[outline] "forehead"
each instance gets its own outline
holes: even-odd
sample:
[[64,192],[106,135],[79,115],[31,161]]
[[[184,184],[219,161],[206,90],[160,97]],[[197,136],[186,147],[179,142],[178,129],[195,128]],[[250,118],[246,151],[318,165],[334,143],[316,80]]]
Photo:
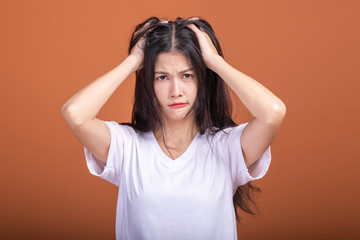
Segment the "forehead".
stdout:
[[181,71],[185,69],[191,68],[192,66],[190,59],[185,55],[183,53],[176,51],[178,52],[172,52],[160,53],[157,57],[155,64],[155,71],[158,70],[177,70]]

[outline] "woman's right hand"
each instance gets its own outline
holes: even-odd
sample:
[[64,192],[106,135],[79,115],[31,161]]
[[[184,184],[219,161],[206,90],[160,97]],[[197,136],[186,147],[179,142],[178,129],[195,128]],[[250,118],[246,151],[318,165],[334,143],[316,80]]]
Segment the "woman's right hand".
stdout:
[[[152,20],[148,22],[143,26],[136,32],[133,34],[136,35],[139,33],[143,34],[143,35],[133,47],[130,52],[129,56],[135,64],[135,67],[134,72],[137,70],[141,69],[143,66],[144,56],[144,52],[147,34],[152,31],[154,26],[156,26],[157,21],[153,19]],[[159,21],[161,22],[159,23],[168,23],[168,20],[163,19]],[[148,32],[142,33],[140,33],[144,30]]]
[[[137,70],[141,69],[143,67],[144,53],[146,38],[147,31],[138,41],[133,47],[130,52],[129,57],[134,60],[135,65],[135,69],[134,72]],[[152,23],[148,22],[145,25],[136,32],[134,33],[135,35],[142,32],[145,29]]]
[[135,64],[134,71],[134,72],[137,70],[142,68],[144,57],[144,55],[145,39],[143,36],[134,46],[131,50],[130,54],[129,54],[128,58],[131,58],[134,64]]

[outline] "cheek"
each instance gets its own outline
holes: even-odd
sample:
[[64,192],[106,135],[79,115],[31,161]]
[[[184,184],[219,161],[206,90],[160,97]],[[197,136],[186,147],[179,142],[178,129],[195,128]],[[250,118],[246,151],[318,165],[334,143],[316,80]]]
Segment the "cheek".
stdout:
[[156,97],[157,97],[160,91],[159,83],[158,85],[155,81],[154,84],[154,92]]
[[197,95],[198,87],[197,89],[197,85],[195,82],[191,87],[190,85],[188,90],[190,94],[191,93],[192,98],[193,98],[195,99]]
[[155,96],[159,104],[161,104],[161,102],[163,98],[164,92],[164,88],[158,84],[154,84],[154,90]]

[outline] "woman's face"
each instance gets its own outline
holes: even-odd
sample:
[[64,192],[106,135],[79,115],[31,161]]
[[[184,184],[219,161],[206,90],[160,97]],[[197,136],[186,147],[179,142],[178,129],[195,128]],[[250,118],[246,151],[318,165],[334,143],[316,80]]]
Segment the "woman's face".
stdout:
[[197,93],[197,80],[190,61],[185,55],[180,52],[170,52],[168,53],[160,53],[157,57],[155,64],[154,89],[156,97],[160,105],[163,119],[166,121],[179,121],[184,119],[194,104]]

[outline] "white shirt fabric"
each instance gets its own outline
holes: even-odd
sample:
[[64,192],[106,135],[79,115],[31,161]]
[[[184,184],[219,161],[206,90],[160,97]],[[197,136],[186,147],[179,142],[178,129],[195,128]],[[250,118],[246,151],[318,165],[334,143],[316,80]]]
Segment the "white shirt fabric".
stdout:
[[87,164],[90,173],[106,180],[119,187],[116,215],[116,239],[142,239],[160,240],[173,239],[190,240],[215,239],[224,240],[237,238],[235,214],[233,204],[233,195],[239,186],[264,176],[268,169],[271,159],[270,146],[264,153],[249,169],[246,168],[240,144],[241,134],[247,123],[220,131],[213,136],[206,133],[202,135],[197,134],[185,152],[177,160],[172,160],[162,151],[155,138],[152,131],[144,133],[137,133],[131,127],[104,121],[111,131],[111,142],[106,165],[95,157],[88,149],[84,147]]

